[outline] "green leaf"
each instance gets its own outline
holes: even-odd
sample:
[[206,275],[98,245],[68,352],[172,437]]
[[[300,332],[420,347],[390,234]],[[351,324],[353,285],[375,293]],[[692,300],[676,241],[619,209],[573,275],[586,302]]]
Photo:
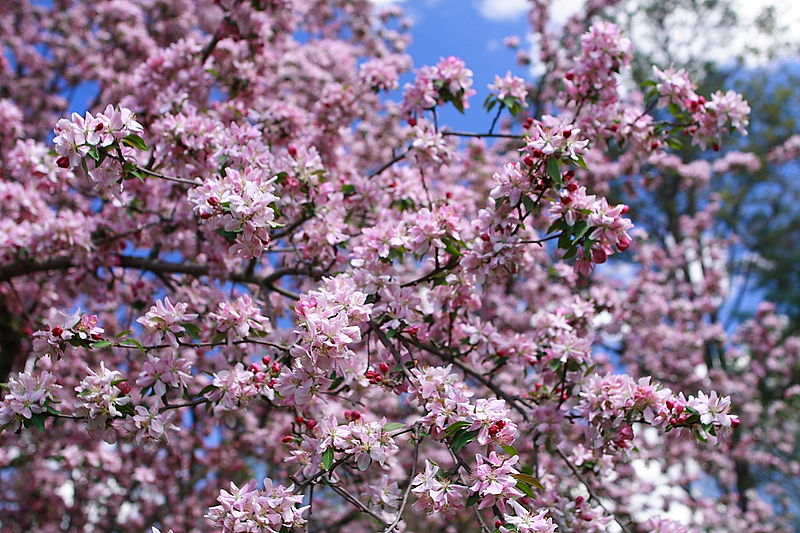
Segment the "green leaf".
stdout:
[[543,491],[545,488],[537,478],[529,474],[523,473],[511,474],[517,481],[521,481],[529,485],[537,488]]
[[149,149],[144,140],[138,135],[134,134],[130,134],[122,140],[123,143],[129,146],[145,151],[149,150]]
[[37,413],[32,415],[30,419],[25,421],[27,427],[32,427],[44,432],[45,426],[45,417],[42,413]]
[[99,163],[101,156],[99,148],[96,146],[92,146],[87,153],[94,160]]
[[501,445],[501,447],[505,453],[511,456],[515,456],[520,454],[519,453],[515,447],[511,445]]
[[465,431],[463,430],[454,436],[450,442],[450,447],[453,452],[457,453],[465,446],[471,442],[476,438],[478,434],[478,430]]
[[119,333],[114,336],[117,338],[121,338],[133,332],[130,330],[126,330],[124,331]]
[[355,194],[356,193],[356,189],[354,185],[350,184],[344,184],[341,189],[341,190],[345,196],[350,196]]
[[471,425],[469,422],[463,421],[453,423],[445,429],[444,436],[446,438],[453,436],[457,432]]
[[466,506],[467,508],[472,506],[476,504],[481,498],[480,494],[478,493],[472,493],[468,498],[466,502]]
[[590,227],[587,221],[579,221],[573,226],[572,231],[572,235],[575,240],[582,238],[586,233]]
[[143,351],[144,351],[144,346],[137,340],[133,338],[128,337],[120,340],[120,344],[132,346],[134,346],[138,348]]
[[552,157],[547,160],[547,170],[548,174],[554,183],[560,184],[562,180],[561,176],[560,167],[560,161],[557,159]]
[[201,331],[199,327],[193,323],[185,322],[179,323],[193,339],[199,339],[201,335]]
[[218,389],[218,387],[212,384],[210,384],[206,386],[199,392],[199,396],[204,396],[211,392],[212,392]]
[[391,432],[400,430],[406,428],[406,425],[402,423],[398,422],[389,422],[383,426],[383,432]]
[[334,461],[334,450],[331,446],[323,452],[322,457],[322,466],[325,471],[330,471]]
[[107,340],[103,340],[93,343],[91,346],[92,349],[99,349],[114,345],[111,341]]
[[518,489],[526,495],[530,497],[535,499],[535,494],[532,489],[530,485],[526,483],[521,481],[517,481],[516,488]]
[[47,405],[46,408],[47,412],[53,415],[59,416],[65,414],[50,406],[52,405]]
[[588,170],[588,166],[586,165],[585,161],[582,156],[579,155],[575,161],[577,165],[586,170]]

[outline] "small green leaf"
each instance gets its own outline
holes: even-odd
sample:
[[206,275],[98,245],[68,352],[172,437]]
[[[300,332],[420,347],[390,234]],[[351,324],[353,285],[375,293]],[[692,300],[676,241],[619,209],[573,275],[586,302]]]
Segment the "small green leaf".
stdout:
[[586,233],[590,227],[587,221],[579,221],[573,226],[572,231],[572,235],[575,240],[582,238]]
[[91,346],[92,349],[99,349],[114,345],[111,341],[107,340],[103,340],[93,343]]
[[402,423],[396,422],[389,422],[383,426],[383,432],[391,432],[400,430],[406,428],[406,425]]
[[548,174],[554,183],[560,184],[562,180],[561,176],[560,167],[560,161],[554,157],[550,157],[547,162],[547,170]]
[[323,452],[322,457],[322,466],[325,471],[330,471],[334,461],[334,450],[331,446]]
[[179,323],[193,339],[199,339],[201,335],[201,331],[198,326],[192,323],[187,322]]
[[465,431],[463,430],[454,436],[450,443],[450,447],[454,453],[458,453],[462,448],[471,442],[476,438],[478,434],[478,430]]
[[537,488],[543,491],[545,488],[537,478],[529,474],[521,473],[513,474],[512,473],[512,477],[529,485]]
[[477,493],[472,493],[468,498],[466,502],[466,506],[467,508],[472,506],[476,504],[481,498],[480,494],[476,492]]
[[149,149],[144,140],[138,135],[134,134],[130,134],[122,140],[123,143],[129,146],[145,151],[149,150]]
[[218,389],[218,387],[212,384],[210,384],[206,386],[199,392],[199,396],[204,396],[211,392],[212,392]]
[[453,436],[457,432],[471,425],[469,422],[463,421],[453,423],[445,429],[444,436],[446,438]]
[[519,453],[515,447],[511,445],[501,445],[501,447],[504,451],[506,453],[511,456],[515,456],[520,454]]

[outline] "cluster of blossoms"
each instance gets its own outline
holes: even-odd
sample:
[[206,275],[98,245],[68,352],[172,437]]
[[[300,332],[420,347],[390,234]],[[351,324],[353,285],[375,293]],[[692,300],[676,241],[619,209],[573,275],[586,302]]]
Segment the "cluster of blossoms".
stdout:
[[383,466],[389,457],[397,453],[398,448],[391,434],[383,429],[386,425],[386,419],[369,422],[363,420],[358,411],[349,413],[351,421],[344,425],[340,425],[335,416],[326,417],[315,427],[315,432],[318,436],[318,450],[334,449],[337,454],[333,457],[352,456],[358,469],[363,471],[370,467],[372,460]]
[[360,66],[359,73],[359,77],[364,85],[375,91],[383,90],[390,91],[398,88],[399,74],[409,68],[407,59],[403,56],[397,55],[392,55],[387,57],[371,59]]
[[452,364],[445,367],[424,367],[411,370],[412,378],[411,401],[423,408],[426,414],[419,420],[422,424],[430,425],[432,434],[438,438],[452,423],[462,423],[466,431],[476,431],[476,441],[482,445],[492,444],[504,446],[513,444],[516,436],[517,426],[510,418],[510,411],[503,399],[479,399],[473,404],[470,400],[472,393],[452,370]]
[[213,388],[207,395],[209,400],[215,402],[214,411],[223,414],[230,422],[234,414],[254,398],[262,396],[270,400],[274,399],[275,395],[274,387],[276,378],[282,372],[279,364],[265,357],[262,365],[252,364],[247,368],[240,362],[231,368],[222,370],[214,374],[212,384]]
[[426,162],[439,164],[448,162],[452,159],[453,153],[453,147],[449,144],[441,133],[436,130],[433,124],[426,120],[422,119],[411,119],[415,124],[412,131],[413,139],[411,146],[414,150],[417,157]]
[[449,477],[440,472],[438,464],[426,458],[424,471],[416,475],[411,484],[411,493],[416,496],[415,506],[425,510],[429,513],[441,513],[450,514],[465,507],[468,489],[465,485],[453,482]]
[[234,242],[230,249],[230,253],[246,258],[259,258],[271,242],[270,230],[280,225],[275,221],[278,197],[274,193],[275,179],[262,169],[249,166],[242,171],[227,167],[224,176],[214,176],[188,192],[188,198],[196,214],[215,230],[219,229],[227,233]]
[[410,400],[424,409],[426,414],[419,420],[420,423],[432,426],[432,435],[437,436],[451,423],[463,420],[468,416],[471,409],[470,397],[474,394],[469,389],[452,369],[452,364],[445,367],[430,367],[411,369],[414,382],[410,392]]
[[181,302],[174,304],[166,297],[162,300],[158,300],[148,311],[145,315],[137,319],[138,323],[142,325],[145,333],[151,341],[157,343],[165,339],[175,348],[179,347],[177,337],[186,332],[184,324],[196,319],[199,315],[192,313],[187,313],[188,304]]
[[580,137],[581,130],[572,124],[559,122],[551,117],[543,117],[542,121],[532,121],[526,144],[525,150],[533,159],[522,159],[528,166],[533,166],[537,160],[550,156],[577,161],[582,154],[586,152],[589,145],[589,140]]
[[521,474],[514,466],[519,460],[519,455],[509,456],[492,451],[487,457],[476,455],[476,465],[473,469],[472,476],[474,482],[468,489],[480,497],[478,509],[496,506],[503,512],[507,501],[525,496],[523,492],[516,488],[517,482],[515,475]]
[[458,108],[462,110],[469,107],[468,98],[475,94],[475,90],[471,88],[473,83],[471,70],[467,68],[462,60],[453,56],[446,58],[442,58],[436,66],[430,67],[424,67],[416,71],[416,77],[413,84],[406,84],[404,93],[403,108],[406,113],[415,114],[426,110],[435,108],[439,103],[451,102]]
[[520,505],[517,501],[512,500],[508,503],[514,509],[514,514],[505,514],[505,525],[498,528],[502,533],[554,533],[557,527],[548,515],[547,509],[540,509],[534,512]]
[[575,267],[577,272],[588,276],[596,264],[603,263],[616,251],[622,252],[630,246],[632,240],[628,232],[633,226],[630,220],[622,216],[629,210],[625,204],[610,206],[604,197],[598,198],[594,195],[587,195],[584,187],[571,180],[559,195],[559,200],[551,205],[550,214],[558,220],[555,226],[570,234],[584,246],[584,253],[578,255]]
[[[501,527],[501,531],[513,531],[531,533],[553,533],[556,527],[544,509],[532,512],[516,501],[526,495],[517,488],[517,477],[521,473],[514,467],[520,456],[506,456],[492,451],[486,456],[476,455],[476,464],[470,476],[470,485],[466,486],[455,481],[447,474],[442,472],[438,464],[429,460],[425,460],[425,469],[411,481],[411,492],[417,497],[416,506],[424,509],[429,513],[441,513],[450,514],[464,508],[470,495],[477,500],[477,509],[496,507],[503,515],[504,521],[498,521],[495,527]],[[509,513],[508,504],[514,510],[513,514]]]
[[104,429],[110,419],[123,416],[123,408],[130,405],[131,399],[128,395],[130,388],[122,374],[116,370],[108,370],[103,361],[97,371],[88,368],[88,374],[75,389],[77,397],[76,409],[78,413],[87,417],[90,429]]
[[35,414],[45,413],[49,404],[55,401],[55,392],[62,387],[56,383],[56,377],[47,370],[33,374],[22,372],[10,378],[6,386],[8,390],[0,404],[0,428],[17,431],[26,420],[31,420]]
[[69,315],[56,311],[43,330],[39,330],[33,333],[33,351],[40,356],[47,355],[60,357],[63,353],[66,343],[83,344],[101,339],[105,329],[98,327],[99,320],[97,316],[83,313],[79,311]]
[[184,390],[191,379],[191,364],[186,358],[178,356],[174,350],[166,350],[157,354],[149,353],[139,376],[136,380],[136,385],[144,388],[151,387],[157,398],[162,398],[167,392],[169,387],[180,390]]
[[[372,310],[372,304],[366,303],[367,295],[356,288],[354,281],[344,275],[326,279],[322,287],[303,296],[296,305],[298,339],[290,350],[296,364],[290,372],[282,374],[276,387],[287,402],[307,403],[313,393],[323,382],[309,373],[312,369],[322,374],[334,372],[349,382],[366,371],[366,361],[354,353],[350,345],[361,341],[361,329],[359,325],[368,321]],[[320,375],[324,382],[328,379]]]
[[83,117],[76,113],[72,114],[71,119],[60,119],[57,123],[54,130],[55,134],[54,143],[57,152],[60,156],[57,161],[58,166],[64,168],[75,167],[79,165],[84,157],[94,148],[107,148],[131,135],[137,135],[143,133],[143,126],[135,120],[133,112],[126,108],[116,108],[110,105],[103,112],[94,116],[88,112]]
[[509,98],[523,107],[527,107],[527,96],[528,94],[525,82],[522,78],[512,75],[510,71],[503,77],[496,75],[493,83],[488,86],[491,91],[495,93],[497,100],[504,101]]
[[669,389],[651,383],[649,376],[636,381],[627,374],[611,374],[604,376],[592,376],[583,386],[580,394],[581,399],[577,407],[578,412],[590,422],[590,428],[594,435],[594,445],[600,447],[604,442],[625,450],[634,436],[632,423],[642,422],[667,430],[677,427],[690,429],[701,440],[715,442],[719,431],[739,425],[738,417],[730,414],[730,398],[720,398],[714,393],[707,395],[701,392],[687,400],[682,394],[676,395]]
[[293,493],[294,486],[284,487],[265,477],[263,490],[258,490],[256,480],[251,480],[240,488],[231,482],[230,491],[221,490],[217,500],[219,505],[210,508],[206,518],[224,533],[256,532],[275,533],[302,527],[307,521],[302,515],[310,507],[306,506],[298,507],[303,501],[303,496]]
[[617,82],[615,76],[622,67],[630,64],[632,46],[630,40],[621,36],[619,29],[612,23],[602,21],[593,24],[589,30],[581,37],[581,55],[574,59],[574,66],[565,75],[565,86],[567,93],[574,102],[582,102],[588,99],[601,102],[606,105],[614,103],[617,99]]
[[210,314],[210,319],[216,323],[216,329],[219,333],[223,333],[229,344],[236,338],[242,339],[251,335],[264,336],[271,330],[269,318],[260,314],[260,310],[255,301],[248,295],[243,295],[231,302],[220,302],[217,311]]
[[654,66],[653,71],[657,81],[656,88],[659,98],[659,105],[674,104],[681,111],[687,113],[692,124],[684,128],[684,133],[692,137],[693,142],[704,148],[710,142],[715,150],[719,150],[720,136],[728,131],[735,129],[746,135],[750,108],[740,94],[733,91],[713,93],[710,100],[696,93],[694,84],[689,80],[687,72],[683,69],[677,70],[673,68],[662,70]]
[[134,409],[134,413],[132,419],[133,424],[136,429],[136,439],[140,442],[160,442],[166,440],[169,433],[179,430],[178,426],[168,421],[165,414],[156,409],[152,409],[138,404]]

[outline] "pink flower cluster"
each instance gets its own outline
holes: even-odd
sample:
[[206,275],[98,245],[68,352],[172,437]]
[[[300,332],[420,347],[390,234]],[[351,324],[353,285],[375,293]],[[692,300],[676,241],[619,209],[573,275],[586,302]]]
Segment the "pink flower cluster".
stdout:
[[88,368],[88,374],[75,389],[77,397],[76,410],[79,414],[88,417],[89,429],[104,429],[110,419],[123,416],[122,407],[130,404],[131,399],[124,390],[130,391],[130,387],[121,387],[125,380],[122,374],[116,370],[110,370],[106,368],[104,362],[100,361],[100,368],[96,371]]
[[682,111],[688,113],[692,124],[684,128],[684,133],[692,137],[693,142],[704,148],[709,142],[717,151],[720,146],[720,136],[735,129],[746,135],[750,107],[740,94],[730,90],[724,93],[720,91],[713,93],[710,100],[696,93],[694,84],[690,81],[685,70],[676,70],[672,68],[663,71],[654,66],[653,71],[657,82],[656,87],[659,97],[659,105],[674,104]]
[[523,107],[527,107],[527,89],[524,81],[521,77],[513,76],[509,70],[504,77],[496,75],[493,83],[488,85],[489,89],[494,92],[499,100],[509,97],[517,102]]
[[383,466],[390,457],[396,454],[398,448],[390,433],[384,430],[386,423],[385,419],[370,422],[364,421],[360,413],[356,411],[350,415],[350,422],[341,426],[334,415],[322,419],[314,429],[314,434],[318,436],[316,440],[317,449],[320,453],[329,448],[333,448],[336,452],[333,458],[338,459],[345,456],[352,456],[358,469],[363,471],[369,468],[373,461]]
[[413,114],[434,108],[440,103],[450,101],[462,110],[469,107],[468,99],[476,93],[472,87],[472,71],[466,67],[462,60],[453,56],[446,58],[442,58],[435,67],[426,66],[416,71],[416,77],[413,84],[406,84],[404,93],[403,108],[406,113]]
[[98,327],[99,318],[95,315],[84,314],[79,311],[69,315],[55,310],[45,329],[33,332],[33,351],[40,356],[47,355],[59,357],[63,355],[66,344],[73,339],[84,341],[96,341],[101,339],[105,329]]
[[186,358],[178,356],[174,350],[165,350],[157,354],[149,353],[135,384],[144,388],[151,387],[157,398],[162,398],[167,392],[170,387],[183,391],[191,379],[191,364]]
[[438,464],[426,458],[424,471],[416,475],[411,482],[411,493],[418,497],[415,506],[426,510],[429,514],[440,513],[451,514],[456,511],[464,508],[468,490],[466,486],[454,482],[440,471]]
[[622,67],[630,64],[632,46],[630,40],[623,37],[615,25],[605,21],[600,21],[593,24],[589,30],[581,37],[581,55],[574,59],[574,66],[565,75],[565,86],[567,93],[573,101],[581,103],[589,99],[598,100],[607,106],[617,101],[617,83],[615,75],[619,72]]
[[306,506],[298,507],[303,501],[303,496],[293,493],[294,486],[285,487],[275,483],[270,479],[265,477],[263,490],[257,490],[256,480],[251,480],[240,488],[231,482],[230,491],[221,490],[217,500],[219,505],[210,508],[206,518],[224,533],[276,533],[304,526],[306,521],[302,514],[310,507]]
[[628,207],[622,203],[611,207],[604,196],[599,199],[594,195],[587,195],[585,188],[572,181],[560,193],[559,200],[551,205],[550,214],[557,219],[562,219],[568,228],[575,227],[578,222],[585,224],[587,229],[582,234],[591,241],[588,256],[579,252],[575,267],[577,272],[586,275],[592,271],[595,264],[603,263],[617,251],[622,252],[630,246],[632,240],[628,232],[633,226],[630,220],[622,216],[628,211]]
[[7,429],[14,432],[19,429],[25,420],[30,420],[34,415],[45,412],[49,404],[55,401],[55,392],[62,387],[56,383],[56,377],[47,370],[33,374],[23,372],[11,377],[6,386],[8,391],[0,404],[0,429]]
[[76,113],[72,114],[71,119],[62,118],[57,123],[54,130],[55,134],[54,142],[57,153],[61,155],[57,162],[58,166],[65,168],[77,166],[93,147],[108,147],[132,134],[140,134],[144,131],[142,125],[134,119],[134,115],[132,111],[126,108],[116,108],[110,105],[103,112],[94,116],[88,112],[83,117]]
[[642,422],[667,430],[674,428],[689,428],[701,440],[715,442],[718,432],[739,425],[738,417],[729,414],[730,398],[720,398],[714,391],[708,396],[701,391],[687,400],[682,394],[675,395],[670,389],[651,383],[649,376],[636,381],[627,374],[610,374],[605,376],[591,376],[582,388],[577,411],[590,422],[595,436],[594,445],[601,448],[603,441],[622,449],[629,448],[629,442],[635,437],[631,423]]
[[473,483],[468,490],[479,495],[480,499],[478,509],[490,507],[497,505],[500,510],[504,512],[506,501],[524,496],[522,492],[516,488],[517,482],[515,475],[520,473],[514,466],[519,460],[518,454],[511,457],[491,451],[487,457],[476,455],[476,464],[472,472]]
[[245,294],[231,302],[219,302],[217,311],[210,314],[209,318],[215,322],[216,331],[224,334],[229,344],[236,338],[242,339],[252,335],[263,336],[271,330],[269,318],[260,314],[260,310],[251,296]]
[[218,229],[228,233],[229,237],[235,241],[229,251],[235,255],[247,258],[260,257],[271,241],[270,231],[279,225],[275,220],[278,197],[274,193],[274,180],[261,168],[247,167],[243,172],[230,167],[225,169],[225,176],[213,176],[188,192],[188,199],[193,206],[194,212],[214,230]]
[[519,504],[517,501],[512,500],[508,501],[515,514],[504,514],[506,524],[511,527],[502,526],[498,529],[503,533],[554,533],[557,527],[548,515],[547,509],[540,509],[533,512]]
[[264,367],[253,364],[247,368],[241,363],[237,363],[232,368],[220,370],[214,374],[212,384],[215,389],[207,394],[208,398],[215,403],[214,408],[215,413],[222,413],[228,420],[232,420],[237,411],[258,396],[262,396],[270,400],[274,399],[275,393],[272,387],[275,383],[275,378],[280,372],[280,367],[276,362],[269,366],[265,360]]
[[173,304],[167,296],[162,300],[158,300],[148,311],[145,315],[137,319],[137,322],[143,326],[145,332],[153,342],[160,342],[166,337],[168,341],[174,348],[178,347],[177,337],[184,333],[186,330],[182,323],[189,322],[197,318],[199,315],[192,313],[187,313],[188,304],[181,302]]
[[589,145],[589,140],[580,138],[581,130],[570,123],[554,122],[551,118],[545,118],[547,122],[533,121],[529,132],[525,150],[533,157],[533,161],[549,156],[577,161],[582,154],[586,152]]
[[336,276],[325,280],[323,286],[308,293],[298,301],[295,307],[298,319],[296,333],[300,336],[291,352],[306,364],[323,369],[331,369],[347,375],[364,369],[361,362],[349,346],[362,340],[360,325],[368,321],[372,311],[372,304],[366,303],[367,295],[358,289],[350,277]]

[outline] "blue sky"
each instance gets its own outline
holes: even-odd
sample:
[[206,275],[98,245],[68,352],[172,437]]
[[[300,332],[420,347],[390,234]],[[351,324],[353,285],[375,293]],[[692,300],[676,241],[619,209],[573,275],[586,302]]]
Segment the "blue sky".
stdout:
[[[487,131],[492,118],[484,112],[481,106],[489,92],[487,85],[493,81],[495,74],[504,75],[507,69],[527,79],[526,70],[516,66],[515,53],[503,45],[503,39],[514,34],[524,40],[528,28],[526,12],[527,0],[521,0],[522,9],[500,11],[498,16],[485,8],[489,2],[468,0],[410,0],[401,4],[406,14],[414,22],[411,29],[412,41],[409,51],[416,67],[434,64],[442,57],[451,56],[462,58],[474,74],[474,87],[478,93],[471,99],[471,105],[463,117],[449,105],[441,111],[441,123],[457,129],[477,131]],[[521,4],[517,0],[493,2],[495,6]]]

